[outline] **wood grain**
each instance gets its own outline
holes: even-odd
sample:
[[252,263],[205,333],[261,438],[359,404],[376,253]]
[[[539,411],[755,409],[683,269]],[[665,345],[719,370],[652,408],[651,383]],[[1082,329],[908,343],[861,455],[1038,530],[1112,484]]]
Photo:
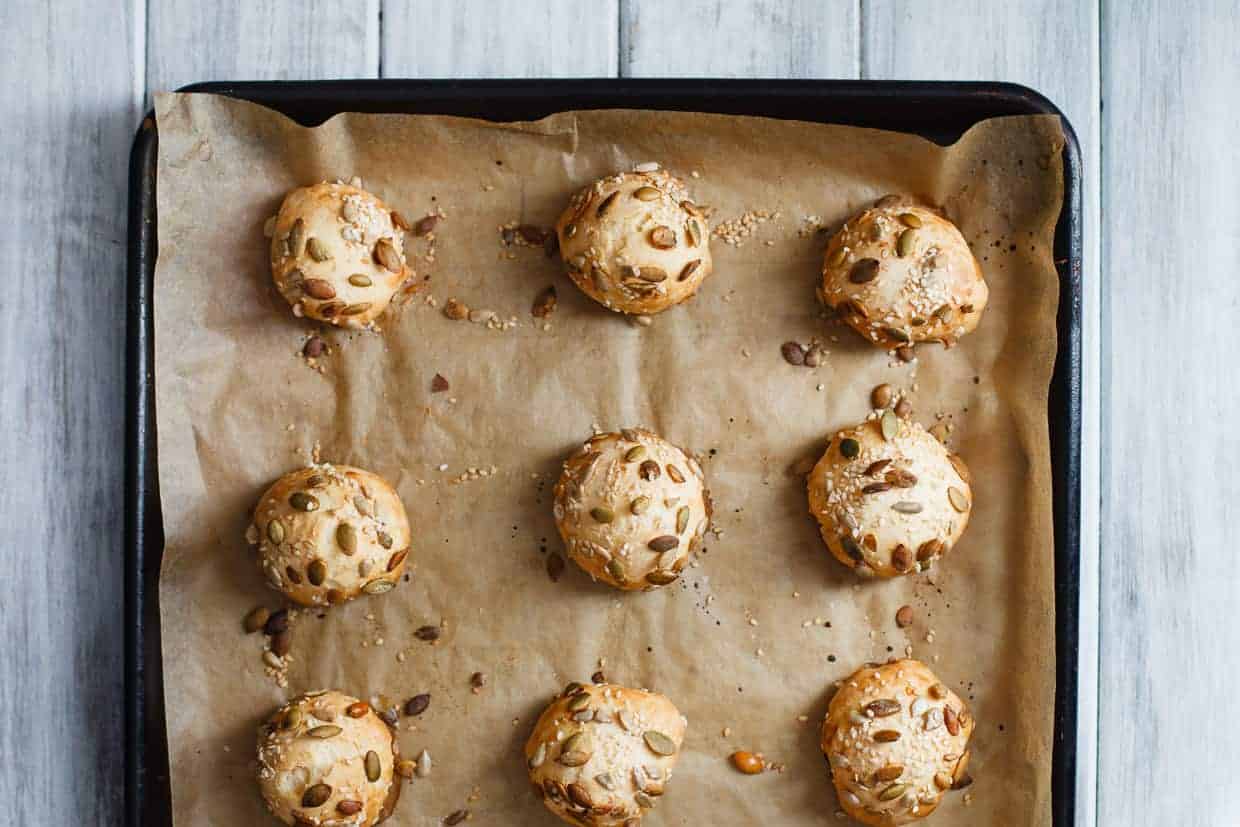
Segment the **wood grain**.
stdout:
[[1240,647],[1240,630],[1230,613],[1240,601],[1231,528],[1240,514],[1240,482],[1229,470],[1240,455],[1240,437],[1229,421],[1240,400],[1232,359],[1236,312],[1240,304],[1240,165],[1234,145],[1240,126],[1236,89],[1240,84],[1240,22],[1234,2],[1103,4],[1104,259],[1108,308],[1104,368],[1110,395],[1106,407],[1101,635],[1104,644],[1101,677],[1099,824],[1135,825],[1233,825],[1238,821],[1232,774],[1240,762],[1240,724],[1231,703],[1237,672],[1233,652]]
[[793,0],[763,0],[759,2],[734,2],[730,0],[621,0],[620,75],[638,77],[781,77],[786,78],[857,77],[860,69],[858,44],[859,16],[858,0],[826,0],[810,3]]
[[862,73],[865,78],[1001,80],[1024,84],[1046,95],[1065,113],[1077,132],[1084,164],[1085,250],[1083,313],[1083,372],[1082,475],[1080,623],[1077,779],[1077,824],[1094,825],[1097,763],[1096,748],[1099,640],[1097,635],[1099,566],[1100,369],[1101,285],[1099,261],[1100,170],[1099,44],[1098,3],[1067,0],[1038,0],[1020,3],[995,3],[988,0],[965,0],[948,4],[907,3],[900,0],[866,0],[862,31]]
[[8,0],[0,5],[0,29],[17,34],[0,53],[0,112],[0,185],[3,189],[0,254],[7,267],[0,346],[0,514],[11,530],[0,546],[0,568],[11,577],[0,605],[0,784],[11,818],[21,811],[25,823],[99,825],[118,824],[123,792],[122,492],[124,293],[126,152],[138,119],[140,56],[132,48],[139,13],[127,2]]
[[216,80],[319,79],[347,77],[378,77],[380,59],[379,0],[221,0],[212,3],[199,0],[150,0],[148,19],[146,88],[149,95],[199,81]]
[[617,71],[617,1],[547,0],[535,3],[518,0],[455,0],[451,2],[400,2],[389,0],[383,6],[383,77],[612,77]]

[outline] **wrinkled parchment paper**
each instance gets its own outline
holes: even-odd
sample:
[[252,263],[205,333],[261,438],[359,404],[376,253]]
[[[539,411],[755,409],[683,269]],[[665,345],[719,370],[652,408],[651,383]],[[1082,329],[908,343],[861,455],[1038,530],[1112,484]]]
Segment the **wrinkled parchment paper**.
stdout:
[[[1053,555],[1046,402],[1054,354],[1057,283],[1050,250],[1062,194],[1060,125],[1052,118],[1007,118],[981,123],[949,149],[903,134],[754,118],[630,111],[563,113],[535,123],[497,124],[448,117],[344,114],[310,130],[255,105],[200,94],[159,96],[158,257],[155,300],[159,467],[167,541],[159,593],[176,825],[268,824],[253,778],[255,725],[290,694],[330,686],[361,697],[433,695],[428,712],[399,726],[403,753],[431,752],[433,775],[408,784],[392,824],[430,825],[465,806],[479,825],[556,824],[529,789],[519,749],[544,703],[568,681],[602,670],[610,680],[664,691],[689,718],[689,730],[675,778],[648,821],[653,825],[827,824],[838,807],[816,742],[832,684],[865,662],[913,652],[970,702],[977,719],[970,795],[949,794],[934,825],[1048,825],[1054,672]],[[788,468],[818,451],[831,433],[868,415],[870,389],[883,381],[906,389],[924,425],[943,415],[975,478],[976,506],[965,538],[934,571],[889,582],[860,582],[823,549],[807,509],[804,482]],[[306,463],[317,445],[323,459],[372,468],[397,486],[415,527],[410,581],[386,595],[296,617],[286,689],[263,671],[263,635],[243,635],[240,619],[257,604],[276,608],[243,537],[255,499],[276,476]],[[548,578],[547,557],[561,550],[551,515],[551,490],[561,459],[591,432],[641,423],[702,456],[721,533],[679,583],[654,593],[621,594],[591,582],[570,563],[559,583]],[[576,188],[598,176],[654,159],[683,176],[716,225],[750,211],[779,212],[736,247],[713,240],[716,270],[695,299],[639,328],[587,300],[539,248],[502,246],[498,226],[515,220],[549,227]],[[887,192],[913,192],[945,206],[981,258],[992,298],[979,330],[951,350],[923,345],[916,365],[900,364],[822,314],[813,294],[826,235],[817,233]],[[270,284],[263,225],[290,187],[354,176],[412,220],[442,208],[431,265],[426,238],[410,239],[422,289],[375,334],[323,332],[333,351],[314,371],[299,354],[314,325],[295,318]],[[448,319],[427,300],[456,299],[518,321],[508,331]],[[830,352],[817,370],[785,364],[780,343],[818,338]],[[741,777],[725,760],[734,749],[760,751],[785,770]],[[548,284],[558,287],[559,303],[545,331],[530,304]],[[443,623],[436,645],[415,639],[417,626]],[[893,617],[903,603],[914,607],[916,623],[900,631]],[[436,372],[450,381],[449,392],[430,393]],[[471,693],[471,673],[486,673],[486,687]],[[458,483],[470,467],[496,472]]]

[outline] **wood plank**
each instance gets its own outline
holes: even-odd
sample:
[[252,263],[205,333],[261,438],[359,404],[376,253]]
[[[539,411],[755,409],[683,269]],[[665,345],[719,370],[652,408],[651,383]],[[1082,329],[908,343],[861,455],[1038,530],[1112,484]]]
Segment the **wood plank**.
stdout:
[[1138,4],[1106,3],[1103,31],[1104,247],[1108,309],[1106,374],[1110,395],[1104,477],[1101,704],[1100,825],[1237,824],[1232,774],[1240,761],[1240,724],[1229,704],[1237,673],[1233,654],[1240,646],[1240,629],[1229,614],[1240,601],[1231,531],[1239,514],[1240,482],[1230,471],[1240,448],[1229,414],[1240,404],[1240,387],[1230,381],[1236,308],[1240,306],[1240,166],[1234,146],[1240,123],[1235,90],[1240,84],[1240,21],[1233,0],[1192,3],[1162,1]]
[[621,7],[620,74],[628,77],[780,77],[785,78],[858,77],[860,65],[858,45],[859,0],[824,0],[810,4],[795,0],[769,0],[765,2],[732,2],[728,0],[623,0]]
[[223,0],[206,3],[196,0],[150,0],[148,19],[148,67],[146,77],[147,96],[198,81],[219,80],[319,79],[349,77],[377,77],[379,70],[379,0],[360,0],[344,3],[327,0]]
[[[1085,174],[1085,238],[1083,364],[1084,411],[1082,431],[1082,522],[1077,779],[1077,824],[1093,825],[1096,807],[1098,671],[1100,440],[1101,318],[1102,299],[1099,260],[1100,171],[1099,3],[1070,0],[1031,0],[1021,3],[995,3],[990,0],[965,0],[948,4],[923,4],[889,0],[867,0],[862,25],[862,74],[865,78],[1002,80],[1025,84],[1043,93],[1062,109],[1075,128],[1082,151]],[[1100,823],[1121,823],[1104,818]]]
[[386,2],[383,11],[383,75],[387,77],[610,77],[617,73],[617,0],[584,3],[577,0],[548,0],[536,4],[512,0],[459,0],[455,2],[425,3]]
[[0,514],[11,533],[0,545],[0,568],[12,578],[0,603],[0,778],[10,813],[22,812],[26,823],[115,825],[122,819],[124,751],[123,731],[122,514],[126,153],[138,121],[141,55],[134,47],[142,10],[130,2],[10,0],[0,4],[0,28],[17,34],[0,53],[0,109],[6,116],[0,135],[0,176],[5,190],[0,225],[0,256],[8,265],[0,346]]

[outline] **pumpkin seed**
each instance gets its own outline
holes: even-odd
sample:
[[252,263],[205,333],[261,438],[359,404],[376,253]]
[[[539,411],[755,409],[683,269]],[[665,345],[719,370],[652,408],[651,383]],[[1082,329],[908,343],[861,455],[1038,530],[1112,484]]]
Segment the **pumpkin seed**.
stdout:
[[584,733],[579,732],[570,736],[564,741],[557,761],[564,766],[571,767],[581,766],[588,762],[592,754],[589,749],[589,745],[585,738]]
[[567,785],[566,792],[571,802],[582,808],[589,809],[593,807],[593,802],[585,786],[579,783],[575,782]]
[[957,454],[948,454],[948,460],[962,481],[967,483],[971,481],[971,476],[963,460]]
[[893,568],[902,573],[907,571],[911,568],[913,561],[913,555],[906,546],[899,544],[892,552],[891,560]]
[[599,506],[594,508],[590,512],[591,516],[596,522],[605,524],[613,522],[615,518],[615,514],[610,508]]
[[304,492],[295,492],[290,495],[289,502],[290,506],[297,510],[305,512],[312,512],[318,509],[319,505],[317,498]]
[[893,339],[900,342],[906,343],[910,341],[909,335],[904,331],[898,328],[889,326],[886,326],[882,328],[884,334]]
[[371,750],[366,753],[364,760],[365,771],[367,779],[371,782],[377,782],[381,774],[381,764],[379,756],[375,751]]
[[643,445],[638,445],[631,448],[625,453],[624,458],[627,462],[633,462],[641,460],[645,458],[647,454],[647,450]]
[[667,272],[661,268],[652,266],[632,267],[634,277],[646,282],[651,283],[661,283],[667,279]]
[[399,273],[402,269],[402,263],[399,255],[395,247],[389,239],[381,238],[376,242],[373,253],[374,260],[390,272]]
[[372,303],[368,302],[362,302],[348,305],[341,311],[341,315],[347,316],[358,315],[367,311],[371,308]]
[[318,262],[326,261],[330,259],[331,255],[325,244],[316,237],[309,237],[306,242],[306,249],[311,258]]
[[860,446],[857,440],[850,438],[845,438],[840,441],[839,448],[840,454],[847,459],[854,459],[860,454]]
[[871,282],[878,276],[880,264],[877,259],[867,257],[859,260],[850,268],[849,275],[849,281],[854,284],[863,284]]
[[645,580],[649,583],[656,586],[664,586],[676,581],[680,577],[677,572],[659,569],[647,573]]
[[882,743],[890,743],[899,740],[901,736],[900,732],[895,730],[881,730],[874,732],[873,737],[875,741]]
[[415,717],[420,715],[428,709],[431,701],[431,695],[428,693],[420,693],[410,698],[406,703],[403,710],[405,715],[411,717]]
[[678,277],[678,281],[685,281],[693,275],[702,263],[702,259],[695,259],[688,262],[681,271]]
[[899,215],[899,220],[906,226],[912,228],[918,228],[922,227],[923,223],[920,217],[914,213],[906,212]]
[[318,783],[306,789],[301,800],[301,806],[309,808],[316,808],[322,806],[331,796],[333,791],[331,787],[324,783]]
[[376,595],[385,593],[392,590],[396,585],[392,581],[383,579],[375,579],[365,584],[361,590],[368,595]]
[[800,366],[804,365],[805,359],[805,350],[802,345],[794,341],[787,341],[781,345],[781,353],[786,362],[794,366]]
[[690,510],[688,506],[683,506],[678,509],[676,517],[676,530],[678,534],[683,533],[687,527],[690,515]]
[[302,283],[302,288],[306,294],[312,298],[319,300],[327,300],[335,298],[336,292],[329,282],[321,279],[315,279],[305,279]]
[[648,546],[651,550],[662,553],[678,547],[679,543],[679,539],[675,536],[671,535],[661,535],[649,541]]
[[303,242],[304,242],[304,233],[305,227],[303,219],[299,218],[294,221],[288,235],[287,240],[290,255],[295,258],[300,256]]
[[303,719],[303,714],[301,708],[297,706],[293,706],[287,710],[281,725],[282,729],[289,730],[294,729],[299,726]]
[[657,462],[650,460],[646,460],[639,466],[639,476],[646,481],[652,481],[658,479],[661,474],[660,467]]
[[335,537],[337,544],[343,553],[347,555],[353,555],[357,549],[357,532],[355,527],[349,523],[341,523],[337,526]]
[[698,247],[701,240],[701,229],[699,223],[694,219],[690,219],[686,221],[685,228],[686,234],[689,242],[689,246],[694,247]]
[[907,257],[913,252],[916,240],[916,230],[910,228],[902,231],[898,237],[896,248],[898,256],[902,258]]
[[659,190],[650,186],[643,186],[634,191],[633,196],[640,201],[647,202],[655,200],[659,198],[661,194]]
[[880,422],[881,432],[884,440],[890,442],[898,435],[900,420],[893,411],[888,410],[883,413]]
[[324,724],[308,730],[307,735],[319,739],[328,739],[340,735],[343,731],[341,727],[333,724]]
[[677,244],[676,233],[669,227],[661,225],[652,229],[649,234],[649,240],[651,245],[656,248],[665,250],[674,248]]
[[640,496],[635,498],[630,505],[631,512],[635,515],[640,515],[644,513],[648,510],[651,501],[649,497],[645,496]]
[[376,534],[377,540],[382,547],[389,550],[393,544],[393,538],[387,533],[379,530]]
[[891,459],[882,459],[869,464],[863,474],[867,476],[872,476],[878,473],[891,463]]
[[846,247],[842,245],[834,250],[827,258],[827,266],[832,268],[837,267],[843,264],[847,257],[848,251]]
[[601,202],[596,210],[596,218],[602,219],[612,206],[619,195],[619,191],[615,191],[608,196]]
[[875,780],[882,782],[893,781],[900,777],[904,772],[904,765],[892,764],[883,767],[875,772]]
[[923,509],[922,503],[911,501],[899,501],[892,505],[892,509],[899,513],[911,515],[920,513]]
[[656,730],[648,730],[643,733],[643,739],[647,746],[655,753],[662,756],[667,756],[674,755],[677,750],[675,742],[668,736]]
[[911,488],[915,486],[918,480],[916,476],[905,469],[895,468],[888,472],[885,476],[886,481],[896,488]]
[[316,558],[307,566],[307,576],[311,585],[316,586],[322,585],[327,575],[327,568],[325,562],[321,559]]
[[267,525],[267,535],[269,540],[277,546],[282,543],[285,537],[285,531],[283,525],[277,520],[272,520]]
[[625,570],[623,565],[618,558],[613,558],[606,563],[606,570],[615,580],[622,581],[625,579]]
[[612,777],[609,773],[605,772],[594,777],[594,781],[601,787],[609,791],[615,791],[615,786],[614,781]]
[[874,717],[887,717],[898,713],[901,709],[901,705],[897,700],[889,698],[883,698],[871,702],[863,708],[864,712]]
[[253,633],[263,628],[269,618],[269,611],[264,607],[260,606],[250,611],[245,617],[243,621],[243,628],[248,633]]
[[580,711],[588,707],[592,699],[591,693],[583,691],[578,694],[574,695],[569,701],[567,705],[567,709],[572,712]]
[[909,785],[905,784],[893,784],[881,791],[878,796],[880,801],[890,801],[900,797],[908,789]]
[[951,504],[956,511],[963,513],[967,511],[969,507],[969,502],[967,497],[964,492],[954,487],[948,487],[948,497]]
[[918,549],[916,558],[919,562],[923,562],[934,557],[944,550],[944,544],[941,540],[933,539],[922,544]]
[[373,283],[372,279],[367,275],[358,273],[358,274],[349,275],[348,282],[354,286],[361,287],[370,287]]
[[669,477],[675,484],[680,484],[685,482],[685,478],[677,466],[668,463],[666,470]]

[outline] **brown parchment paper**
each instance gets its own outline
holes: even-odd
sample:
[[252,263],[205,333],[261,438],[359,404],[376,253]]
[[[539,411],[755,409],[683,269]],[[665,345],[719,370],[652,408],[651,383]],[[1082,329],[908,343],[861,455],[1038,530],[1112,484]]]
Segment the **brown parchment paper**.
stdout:
[[[1060,125],[1052,117],[1007,118],[980,123],[949,149],[903,134],[755,118],[630,111],[565,112],[535,123],[498,124],[446,117],[344,114],[310,130],[257,106],[208,95],[159,96],[158,253],[155,302],[159,470],[167,542],[159,591],[175,821],[179,825],[269,824],[253,780],[255,726],[292,693],[332,686],[361,697],[433,695],[428,712],[399,726],[404,753],[431,752],[433,775],[408,784],[392,824],[429,826],[465,806],[479,825],[556,824],[529,789],[519,749],[544,703],[565,683],[602,669],[610,680],[664,691],[690,720],[676,777],[648,820],[651,825],[833,824],[838,806],[816,741],[832,684],[865,662],[913,652],[969,701],[977,717],[970,798],[950,793],[933,824],[1049,825],[1053,684],[1053,557],[1046,401],[1054,354],[1057,283],[1050,250],[1062,194]],[[975,475],[976,506],[965,538],[933,572],[888,582],[860,582],[825,552],[807,511],[804,481],[787,470],[834,432],[867,416],[870,388],[885,381],[907,389],[921,422],[950,417],[953,443]],[[391,593],[296,617],[286,689],[263,672],[261,635],[243,635],[241,617],[258,603],[276,608],[243,537],[254,501],[275,477],[308,461],[316,445],[323,459],[369,467],[397,485],[415,528],[410,580]],[[779,213],[736,248],[714,240],[715,272],[694,300],[639,328],[589,302],[539,249],[501,246],[498,225],[516,220],[549,227],[576,188],[597,176],[653,159],[684,176],[717,225],[753,209]],[[677,584],[653,593],[621,594],[591,582],[570,563],[559,583],[547,577],[547,556],[561,551],[551,515],[551,490],[561,459],[592,431],[642,423],[702,456],[721,534]],[[981,258],[992,296],[979,330],[951,350],[923,345],[916,365],[902,365],[822,315],[814,294],[825,235],[811,231],[816,221],[832,226],[886,192],[912,192],[944,205]],[[325,332],[333,350],[317,373],[298,354],[313,325],[295,318],[270,285],[263,225],[290,187],[353,175],[412,220],[442,207],[432,265],[426,239],[411,240],[422,290],[373,334]],[[427,297],[493,310],[518,324],[504,331],[446,319]],[[831,353],[817,370],[786,365],[780,343],[818,337]],[[761,752],[785,770],[741,777],[725,760],[737,748]],[[554,283],[560,299],[547,331],[529,315],[535,294]],[[904,603],[916,610],[912,628],[897,630],[893,614]],[[444,624],[436,645],[414,639],[417,626]],[[450,380],[448,393],[430,393],[435,372]],[[472,466],[496,473],[456,483]],[[486,673],[486,688],[470,692],[473,672]]]

